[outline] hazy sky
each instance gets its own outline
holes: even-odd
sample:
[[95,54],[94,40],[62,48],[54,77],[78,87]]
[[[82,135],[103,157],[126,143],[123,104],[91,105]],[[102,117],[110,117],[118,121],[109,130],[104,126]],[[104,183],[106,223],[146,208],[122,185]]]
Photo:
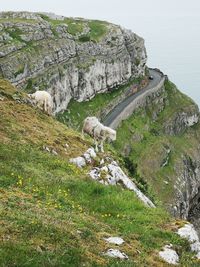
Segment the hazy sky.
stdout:
[[198,0],[130,0],[7,0],[5,1],[1,1],[0,6],[0,10],[17,10],[40,11],[47,11],[68,16],[78,16],[92,18],[99,18],[117,22],[119,21],[126,25],[130,19],[134,16],[148,16],[189,15],[193,16],[200,14],[200,1]]
[[142,36],[145,40],[148,56],[148,65],[161,68],[178,86],[182,90],[188,94],[200,104],[200,70],[199,66],[200,58],[200,0],[109,0],[4,0],[0,2],[0,11],[18,10],[52,12],[61,15],[76,17],[80,17],[105,20],[119,24],[127,28],[132,30]]

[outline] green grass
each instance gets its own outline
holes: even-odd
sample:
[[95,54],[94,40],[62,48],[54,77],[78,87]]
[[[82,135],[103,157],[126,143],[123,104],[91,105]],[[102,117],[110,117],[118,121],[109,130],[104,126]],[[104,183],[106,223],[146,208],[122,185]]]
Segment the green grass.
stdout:
[[15,77],[16,77],[21,74],[25,72],[24,71],[25,66],[24,65],[20,65],[22,66],[19,66],[18,70],[14,73]]
[[[103,236],[116,235],[123,236],[127,243],[121,248],[129,254],[130,258],[129,264],[136,262],[140,267],[143,262],[147,264],[152,252],[166,243],[172,243],[176,246],[188,246],[164,226],[170,220],[168,214],[161,209],[153,209],[145,208],[141,202],[131,192],[123,190],[117,187],[106,187],[88,179],[86,173],[75,168],[62,158],[44,153],[34,146],[25,145],[20,147],[13,145],[8,145],[0,145],[1,190],[0,194],[1,200],[1,208],[2,221],[1,234],[3,241],[0,246],[1,255],[0,266],[12,266],[14,262],[18,266],[67,266],[81,266],[85,263],[89,266],[101,265],[112,266],[111,262],[100,254],[108,247],[103,240]],[[146,259],[139,256],[134,256],[136,247],[141,250]]]
[[21,36],[19,35],[23,34],[22,30],[21,30],[17,28],[12,28],[12,31],[11,29],[7,29],[5,30],[13,39],[18,41],[21,42],[22,42]]
[[105,22],[94,20],[95,21],[90,21],[88,24],[90,28],[90,39],[95,41],[99,41],[101,37],[105,35],[107,31],[107,23]]
[[39,15],[45,20],[49,22],[53,27],[55,30],[55,27],[62,24],[66,24],[68,33],[75,36],[78,34],[79,36],[82,32],[83,34],[84,27],[89,27],[89,31],[87,35],[84,35],[84,34],[79,37],[79,41],[82,42],[92,41],[97,42],[107,33],[107,22],[95,20],[86,20],[80,19],[66,18],[63,20],[54,20],[43,14]]

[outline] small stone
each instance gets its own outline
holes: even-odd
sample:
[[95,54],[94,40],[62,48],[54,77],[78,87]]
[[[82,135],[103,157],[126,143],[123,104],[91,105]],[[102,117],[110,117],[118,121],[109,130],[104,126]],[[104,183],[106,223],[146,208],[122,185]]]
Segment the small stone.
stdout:
[[54,149],[50,152],[54,155],[57,156],[58,154]]
[[48,152],[50,153],[50,150],[47,146],[43,146],[43,149]]
[[128,259],[128,257],[125,253],[121,252],[117,249],[108,249],[108,251],[104,254],[107,256],[114,258],[124,259]]
[[105,241],[112,244],[119,245],[123,244],[125,242],[122,238],[118,237],[110,237],[108,238],[104,238]]
[[105,163],[104,159],[101,159],[100,164],[101,165],[103,165]]
[[92,162],[91,155],[88,153],[84,153],[83,156],[85,159],[87,163],[91,163]]
[[85,152],[88,153],[91,157],[91,158],[95,159],[97,156],[95,151],[94,148],[90,148]]

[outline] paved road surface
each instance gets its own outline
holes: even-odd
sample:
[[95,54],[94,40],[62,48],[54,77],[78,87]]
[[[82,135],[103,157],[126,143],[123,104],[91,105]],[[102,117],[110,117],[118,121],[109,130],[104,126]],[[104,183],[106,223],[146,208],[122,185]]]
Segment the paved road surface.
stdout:
[[128,97],[121,102],[107,115],[103,121],[103,124],[107,126],[110,126],[111,124],[115,119],[124,109],[127,105],[128,105],[135,99],[142,94],[148,90],[153,88],[158,85],[162,78],[163,77],[161,73],[155,70],[151,69],[150,70],[150,75],[153,76],[153,80],[149,80],[149,84],[138,92]]

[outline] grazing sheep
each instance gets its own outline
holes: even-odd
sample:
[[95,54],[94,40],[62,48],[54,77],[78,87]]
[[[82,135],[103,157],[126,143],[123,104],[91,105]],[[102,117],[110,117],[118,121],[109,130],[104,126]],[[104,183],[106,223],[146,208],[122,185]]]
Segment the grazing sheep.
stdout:
[[112,129],[109,127],[105,126],[99,122],[99,120],[95,117],[87,117],[84,121],[82,132],[82,135],[84,132],[88,134],[92,137],[94,138],[95,148],[96,152],[98,152],[98,145],[100,148],[102,153],[103,151],[104,153],[103,145],[104,141],[108,140],[115,141],[116,139],[116,131]]
[[53,101],[51,96],[48,92],[44,91],[36,91],[36,92],[32,94],[28,94],[28,97],[32,100],[33,104],[37,106],[39,108],[45,112],[49,115],[52,115],[53,109]]
[[116,139],[116,131],[114,130],[109,127],[105,126],[99,122],[99,123],[93,130],[93,136],[95,143],[95,149],[98,153],[98,144],[102,152],[104,152],[103,145],[103,143],[107,140],[115,141]]
[[82,133],[83,138],[84,136],[84,132],[91,136],[92,138],[93,136],[93,131],[94,127],[96,127],[99,122],[98,118],[94,117],[88,117],[84,120],[83,124]]

